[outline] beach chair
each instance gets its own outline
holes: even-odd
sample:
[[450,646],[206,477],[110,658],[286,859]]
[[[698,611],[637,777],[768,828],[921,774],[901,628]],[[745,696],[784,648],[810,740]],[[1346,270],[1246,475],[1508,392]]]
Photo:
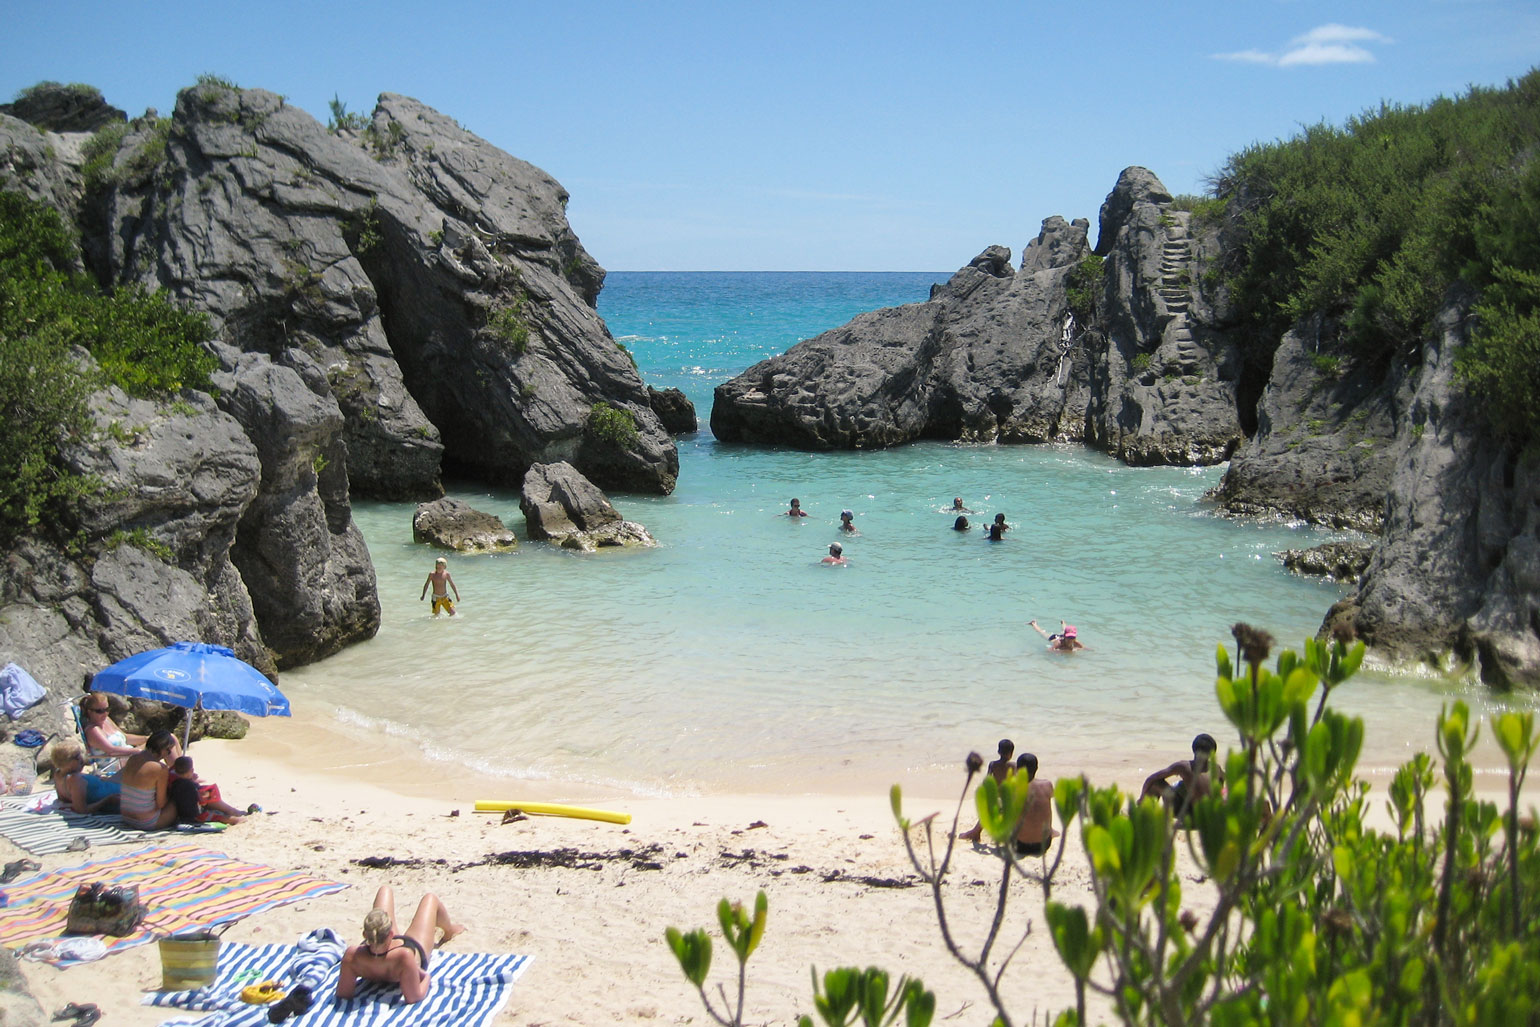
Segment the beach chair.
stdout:
[[[91,756],[90,745],[85,736],[85,726],[78,701],[70,701],[65,704],[66,709],[62,719],[67,724],[73,724],[74,737],[81,745],[86,754],[85,771],[101,777],[110,777],[118,772],[122,765],[122,757],[112,756]],[[39,757],[47,750],[49,738],[39,750]]]

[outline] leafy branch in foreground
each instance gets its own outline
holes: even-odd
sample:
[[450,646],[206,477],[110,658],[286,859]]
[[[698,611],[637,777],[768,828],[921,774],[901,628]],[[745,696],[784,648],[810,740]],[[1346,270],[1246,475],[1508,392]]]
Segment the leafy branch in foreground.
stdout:
[[[903,816],[900,790],[892,789],[893,810],[912,864],[931,889],[943,945],[984,986],[1000,1027],[1014,1023],[999,986],[1020,942],[1001,957],[996,949],[1007,904],[1022,881],[1036,882],[1054,947],[1075,983],[1076,1006],[1057,1015],[1056,1027],[1089,1023],[1088,998],[1123,1025],[1241,1027],[1284,1024],[1478,1026],[1540,1023],[1540,852],[1533,816],[1519,817],[1520,792],[1539,744],[1532,713],[1499,712],[1489,722],[1508,769],[1506,811],[1475,796],[1469,755],[1481,728],[1461,701],[1440,712],[1436,733],[1445,797],[1441,819],[1427,806],[1440,769],[1422,752],[1397,769],[1385,792],[1390,831],[1372,825],[1368,785],[1355,775],[1364,722],[1329,709],[1330,694],[1356,674],[1365,652],[1361,643],[1306,641],[1302,654],[1284,650],[1268,668],[1272,640],[1265,632],[1237,623],[1239,667],[1219,648],[1215,695],[1238,740],[1207,790],[1184,810],[1090,784],[1084,777],[1057,781],[1052,802],[1064,830],[1051,863],[1034,875],[1019,863],[1014,844],[1034,800],[1027,774],[985,779],[974,794],[981,824],[1002,863],[995,910],[979,951],[965,953],[954,939],[943,896],[960,811],[983,760],[972,754],[947,843],[938,847],[933,814],[913,823]],[[909,1023],[928,1023],[935,999],[915,982],[903,981],[890,1001],[884,972],[849,970],[814,1001],[826,1024],[891,1022],[901,1004]],[[1091,905],[1057,903],[1051,892],[1073,826],[1090,866]],[[687,975],[703,990],[710,942],[697,931],[693,961],[675,947]],[[829,995],[847,996],[863,980],[882,1004],[832,1005]],[[1203,896],[1189,905],[1182,882],[1195,871]],[[740,1014],[745,954],[739,959]]]

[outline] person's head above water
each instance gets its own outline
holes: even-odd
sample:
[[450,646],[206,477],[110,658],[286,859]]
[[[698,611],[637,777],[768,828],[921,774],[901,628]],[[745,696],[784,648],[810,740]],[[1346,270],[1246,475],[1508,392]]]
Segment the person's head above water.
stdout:
[[795,497],[791,499],[789,504],[791,508],[800,508],[800,500]]
[[962,497],[954,497],[953,504],[953,509],[960,510],[964,508]]
[[435,560],[436,567],[447,567],[447,559],[443,557],[440,557]]
[[840,512],[840,517],[841,521],[847,523],[851,522],[853,518],[853,511],[847,509]]
[[1002,513],[996,513],[994,520],[995,523],[1003,524],[1005,521],[1005,515]]
[[966,531],[970,529],[970,524],[966,516],[960,516],[955,519],[953,527],[957,531]]
[[1065,625],[1062,634],[1064,638],[1073,639],[1077,637],[1077,628],[1073,625]]
[[842,553],[842,548],[841,544],[836,542],[837,543],[831,543],[829,547],[829,554],[832,556],[839,557]]

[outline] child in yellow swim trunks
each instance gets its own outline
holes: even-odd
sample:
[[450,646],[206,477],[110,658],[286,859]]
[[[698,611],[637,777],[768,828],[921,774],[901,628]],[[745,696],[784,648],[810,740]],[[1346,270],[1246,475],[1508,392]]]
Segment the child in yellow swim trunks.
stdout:
[[[420,596],[420,601],[427,596],[429,586],[433,588],[432,614],[436,618],[442,610],[452,616],[456,615],[454,603],[460,601],[458,590],[447,568],[447,559],[440,557],[436,561],[434,570],[428,574]],[[454,601],[449,598],[449,589],[454,591]]]

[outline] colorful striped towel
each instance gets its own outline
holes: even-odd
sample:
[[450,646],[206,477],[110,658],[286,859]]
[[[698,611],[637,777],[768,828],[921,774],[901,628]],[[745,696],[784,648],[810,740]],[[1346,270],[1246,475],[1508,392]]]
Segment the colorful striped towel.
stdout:
[[[83,839],[92,847],[116,845],[144,841],[143,834],[124,830],[117,814],[78,814],[57,805],[53,791],[32,794],[7,796],[0,802],[0,835],[29,852],[42,855],[66,852],[76,839]],[[33,812],[32,807],[39,807],[42,812]]]
[[[0,945],[13,948],[62,935],[70,901],[80,884],[97,880],[112,885],[137,885],[147,916],[137,932],[122,938],[103,937],[109,953],[150,942],[160,935],[225,923],[283,905],[334,893],[347,885],[243,861],[191,845],[176,845],[160,848],[146,848],[114,858],[21,879],[5,886],[9,904],[0,911]],[[66,958],[48,960],[62,966],[74,965],[76,961]]]
[[397,987],[371,983],[362,985],[352,999],[340,1002],[335,997],[343,946],[333,930],[319,929],[294,945],[250,946],[227,942],[220,947],[216,982],[200,990],[149,994],[143,1004],[215,1013],[197,1020],[179,1019],[167,1021],[161,1027],[195,1024],[199,1027],[267,1027],[267,1007],[242,1003],[238,994],[244,986],[260,980],[277,979],[287,991],[300,981],[310,986],[316,1002],[308,1012],[285,1022],[299,1027],[485,1027],[508,1000],[512,986],[532,960],[531,956],[470,954],[435,950],[430,962],[431,985],[428,997],[418,1004],[404,1004]]

